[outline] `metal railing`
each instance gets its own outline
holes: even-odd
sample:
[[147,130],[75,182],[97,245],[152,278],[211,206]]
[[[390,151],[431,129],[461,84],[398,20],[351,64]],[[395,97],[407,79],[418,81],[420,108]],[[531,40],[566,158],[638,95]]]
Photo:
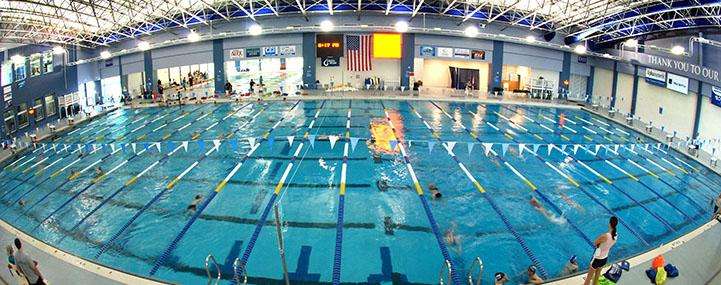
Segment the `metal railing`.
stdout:
[[452,280],[452,269],[451,264],[449,260],[445,260],[442,264],[442,266],[439,273],[439,284],[442,285],[446,284],[444,281],[444,275],[448,274],[447,275],[447,279],[451,285],[453,282],[449,280]]
[[[473,262],[468,270],[468,276],[467,274],[468,284],[471,285],[480,285],[482,280],[482,275],[484,267],[483,263],[480,257],[476,257],[476,258]],[[477,266],[478,268],[478,272],[476,276],[475,282],[474,284],[473,274],[474,270]]]
[[[205,262],[205,268],[208,279],[207,285],[208,284],[209,285],[215,283],[213,284],[218,284],[221,278],[221,268],[212,254],[210,254],[206,257]],[[210,265],[211,261],[215,267],[217,272],[217,275],[214,279],[212,275],[211,274],[210,269]]]

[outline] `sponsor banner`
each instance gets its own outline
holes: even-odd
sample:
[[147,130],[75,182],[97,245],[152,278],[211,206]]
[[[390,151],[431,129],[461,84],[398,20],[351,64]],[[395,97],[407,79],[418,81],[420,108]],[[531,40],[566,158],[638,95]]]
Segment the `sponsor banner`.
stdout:
[[578,60],[577,58],[578,63],[581,63],[586,64],[588,60],[589,59],[585,56],[578,56]]
[[432,57],[436,56],[436,51],[434,47],[430,46],[420,46],[420,50],[419,53],[421,57]]
[[472,50],[471,53],[471,58],[477,60],[485,60],[485,56],[486,54],[484,50]]
[[335,67],[340,66],[340,58],[336,56],[328,55],[330,56],[327,56],[321,60],[321,66],[326,67]]
[[711,103],[719,107],[721,107],[721,88],[714,86],[712,86],[711,101]]
[[259,48],[248,48],[246,49],[245,50],[245,55],[247,58],[256,57],[260,57],[261,55],[261,49]]
[[236,59],[245,58],[245,50],[243,49],[232,49],[234,50],[230,50],[229,54],[231,59]]
[[688,94],[688,87],[689,79],[686,77],[681,76],[670,73],[667,73],[666,83],[667,83],[666,87],[669,89],[685,94]]
[[454,57],[459,58],[463,58],[467,59],[471,57],[471,53],[470,49],[460,48],[455,48],[454,51]]
[[649,84],[658,85],[656,86],[666,87],[666,72],[654,69],[649,68],[645,68],[645,79]]
[[278,47],[274,46],[270,46],[272,47],[263,47],[263,56],[270,56],[268,57],[277,56],[278,54]]
[[281,46],[280,49],[280,55],[285,56],[292,56],[296,55],[296,46]]
[[625,51],[620,54],[618,52],[614,53],[625,58],[631,59],[632,63],[637,63],[641,65],[659,69],[678,74],[701,81],[710,82],[717,85],[721,84],[720,70],[710,67],[702,66],[684,61],[661,57],[654,55]]
[[3,87],[3,94],[5,105],[5,106],[9,106],[11,104],[12,100],[12,84]]
[[437,47],[436,49],[436,53],[438,57],[453,57],[453,52],[454,54],[453,48],[441,47]]
[[111,57],[110,59],[106,59],[105,62],[105,67],[109,67],[113,66],[113,60]]

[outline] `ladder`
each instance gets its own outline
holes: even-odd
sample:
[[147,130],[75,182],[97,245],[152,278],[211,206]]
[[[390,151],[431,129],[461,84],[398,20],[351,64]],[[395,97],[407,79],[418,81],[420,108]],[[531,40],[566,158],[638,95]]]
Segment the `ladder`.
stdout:
[[245,268],[245,266],[241,266],[240,258],[236,258],[233,263],[233,269],[234,273],[233,280],[233,284],[247,284],[248,279],[247,272]]
[[[208,279],[207,285],[208,284],[209,285],[215,283],[213,284],[218,284],[221,278],[221,270],[219,265],[216,260],[212,254],[210,254],[206,257],[205,262],[205,268]],[[213,278],[210,271],[210,265],[211,261],[214,266],[217,272],[217,277]]]
[[444,276],[447,277],[448,283],[454,283],[450,280],[452,280],[452,269],[451,264],[449,260],[444,260],[441,267],[439,274],[439,284],[442,285],[446,284],[444,281]]
[[[476,257],[476,258],[473,262],[468,270],[468,276],[467,274],[468,284],[471,285],[479,285],[481,284],[483,269],[484,271],[484,266],[482,261],[480,257]],[[474,270],[477,266],[478,267],[477,272],[478,272],[476,276],[475,283],[473,281],[473,276]]]

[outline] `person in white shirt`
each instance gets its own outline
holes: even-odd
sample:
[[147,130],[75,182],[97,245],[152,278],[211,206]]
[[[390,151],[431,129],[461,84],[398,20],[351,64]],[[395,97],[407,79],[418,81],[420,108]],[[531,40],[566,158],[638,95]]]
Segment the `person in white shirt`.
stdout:
[[[600,235],[595,241],[594,244],[596,247],[589,270],[584,282],[584,285],[594,284],[595,285],[599,284],[599,279],[601,270],[606,264],[610,250],[617,241],[617,231],[618,217],[612,216],[609,221],[609,231]],[[591,279],[593,279],[593,283],[591,283]]]
[[15,263],[17,267],[23,274],[27,280],[29,285],[45,285],[46,283],[43,277],[38,268],[38,263],[35,261],[28,255],[23,251],[21,240],[17,238],[13,241],[17,249],[17,250],[14,254]]

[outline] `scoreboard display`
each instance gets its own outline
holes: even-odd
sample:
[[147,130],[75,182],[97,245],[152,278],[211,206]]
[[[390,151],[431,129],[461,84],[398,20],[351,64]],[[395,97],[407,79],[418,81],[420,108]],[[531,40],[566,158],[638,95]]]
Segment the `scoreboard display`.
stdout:
[[330,56],[335,57],[343,57],[343,34],[316,34],[316,56],[320,58],[325,58]]

